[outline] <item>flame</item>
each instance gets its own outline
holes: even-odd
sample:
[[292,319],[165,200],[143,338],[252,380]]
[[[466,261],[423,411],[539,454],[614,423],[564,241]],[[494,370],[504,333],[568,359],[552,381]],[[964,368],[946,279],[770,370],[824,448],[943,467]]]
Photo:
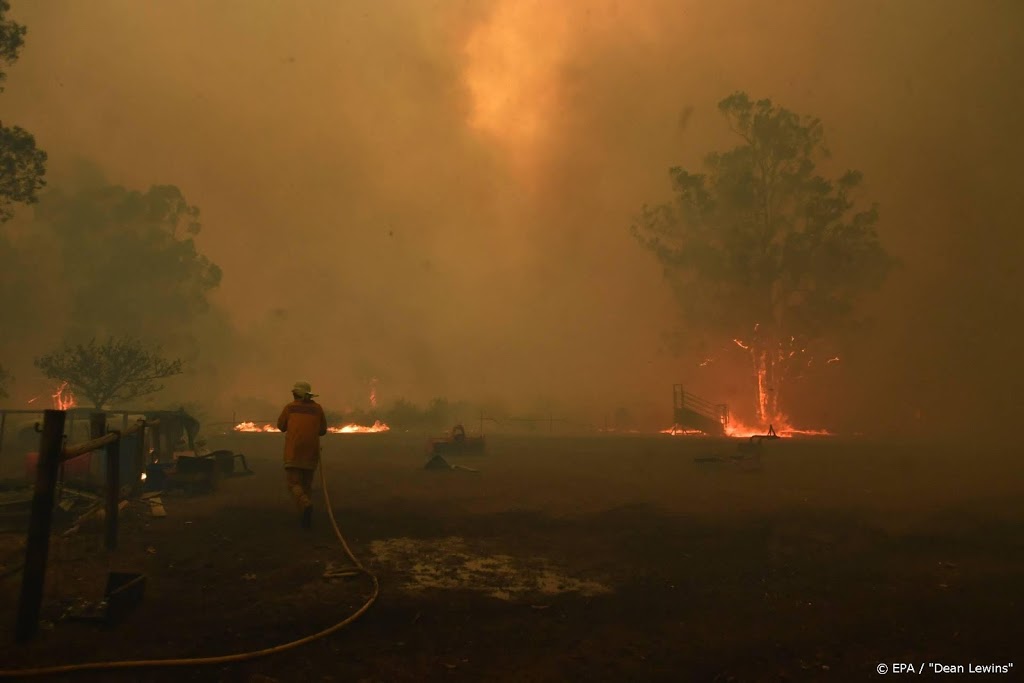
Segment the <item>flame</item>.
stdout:
[[[328,427],[328,433],[340,434],[357,433],[378,433],[390,431],[390,427],[378,420],[372,426],[365,426],[351,423],[335,427]],[[233,429],[238,432],[273,433],[281,431],[277,427],[268,423],[263,423],[259,424],[249,421],[236,424]]]
[[378,420],[370,427],[353,424],[348,424],[337,427],[328,427],[328,433],[377,433],[390,431],[390,427]]
[[675,424],[673,426],[667,429],[660,430],[659,433],[672,435],[673,436],[681,435],[686,436],[706,436],[705,432],[695,429],[682,427]]
[[57,387],[56,392],[52,395],[54,408],[57,410],[67,410],[75,407],[77,403],[74,395],[68,387],[68,382],[64,381],[61,385]]
[[251,421],[249,422],[242,422],[234,426],[234,430],[241,432],[279,432],[280,430],[275,426],[266,423],[259,425]]
[[830,436],[834,434],[825,429],[805,429],[792,426],[786,416],[780,414],[766,426],[752,426],[731,418],[725,429],[727,435],[731,437],[740,437],[744,438],[756,435],[766,435],[770,426],[780,438],[790,438],[794,436]]
[[[786,417],[780,415],[777,420],[766,426],[749,425],[731,416],[729,422],[724,426],[727,437],[746,438],[757,435],[766,436],[770,428],[774,429],[776,435],[781,438],[791,438],[795,436],[832,436],[833,433],[823,429],[803,429],[792,426]],[[667,429],[660,430],[659,433],[674,436],[707,436],[703,431],[691,428],[686,428],[676,424]]]
[[27,403],[30,404],[31,404],[36,401],[39,397],[37,396],[30,399],[28,399]]
[[371,379],[369,399],[370,404],[371,408],[377,408],[377,394],[376,392],[378,379],[375,377]]

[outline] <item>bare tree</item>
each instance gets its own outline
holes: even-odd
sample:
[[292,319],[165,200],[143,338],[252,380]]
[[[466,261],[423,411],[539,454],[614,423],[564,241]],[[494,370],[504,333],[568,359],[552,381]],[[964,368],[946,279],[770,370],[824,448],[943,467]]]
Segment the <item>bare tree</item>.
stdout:
[[56,351],[35,360],[35,365],[50,378],[66,382],[80,395],[86,398],[97,408],[103,408],[115,401],[126,401],[162,390],[164,386],[157,381],[182,373],[181,359],[167,359],[162,356],[159,347],[149,347],[139,340],[129,337],[111,337],[101,344],[94,339],[86,344],[68,344]]

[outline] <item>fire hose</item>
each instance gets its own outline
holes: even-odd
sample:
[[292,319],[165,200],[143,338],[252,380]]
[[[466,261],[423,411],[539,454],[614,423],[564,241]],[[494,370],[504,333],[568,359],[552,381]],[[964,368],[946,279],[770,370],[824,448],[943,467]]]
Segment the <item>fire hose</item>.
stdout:
[[366,575],[372,582],[372,593],[360,608],[348,617],[325,629],[297,640],[260,650],[205,657],[91,662],[35,668],[0,670],[0,679],[39,676],[48,676],[89,671],[102,671],[106,670],[180,667],[214,665],[252,660],[294,649],[337,632],[354,622],[370,608],[379,596],[379,583],[377,577],[364,566],[352,552],[335,519],[326,482],[326,473],[321,456],[320,469],[321,487],[324,495],[325,505],[333,530],[345,553],[353,565],[353,570],[334,573],[338,576],[354,575]]

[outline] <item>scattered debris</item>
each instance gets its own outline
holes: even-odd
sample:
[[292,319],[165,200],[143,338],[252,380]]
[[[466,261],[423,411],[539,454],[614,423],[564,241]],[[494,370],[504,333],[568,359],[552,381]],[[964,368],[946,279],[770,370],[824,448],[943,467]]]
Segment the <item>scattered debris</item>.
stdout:
[[[104,506],[98,506],[95,515],[95,517],[100,520],[104,520],[106,516],[106,511]],[[129,501],[125,500],[121,500],[117,508],[119,513],[125,509],[128,505]]]
[[433,455],[427,462],[424,467],[424,469],[437,471],[451,471],[458,470],[478,473],[480,470],[460,465],[451,465],[440,455]]
[[103,500],[100,495],[90,492],[85,491],[72,487],[64,486],[61,493],[66,496],[70,495],[76,497],[94,500]]
[[372,541],[370,546],[375,562],[385,564],[405,577],[401,589],[412,592],[433,589],[469,590],[482,592],[497,599],[507,601],[534,598],[528,604],[538,604],[535,598],[570,593],[574,593],[587,597],[611,593],[611,588],[601,582],[587,578],[576,578],[565,574],[563,569],[542,557],[518,557],[502,554],[489,554],[472,546],[460,537],[422,539],[398,538]]
[[440,455],[435,455],[427,461],[423,469],[432,470],[451,470],[452,466]]
[[166,517],[167,515],[166,510],[162,502],[162,498],[158,496],[153,496],[144,502],[149,504],[152,517]]
[[462,424],[456,424],[448,435],[430,440],[428,444],[428,451],[436,456],[443,453],[476,454],[482,454],[486,448],[486,443],[484,435],[468,436]]
[[111,625],[118,623],[141,602],[145,587],[145,575],[135,573],[109,572],[104,599],[98,602],[79,601],[65,612],[65,617],[71,620],[101,623]]

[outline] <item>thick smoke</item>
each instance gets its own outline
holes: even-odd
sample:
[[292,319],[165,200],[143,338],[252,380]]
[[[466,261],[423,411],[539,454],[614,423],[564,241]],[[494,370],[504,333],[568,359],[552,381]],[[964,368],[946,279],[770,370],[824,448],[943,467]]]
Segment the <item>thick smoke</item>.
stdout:
[[874,324],[847,338],[841,366],[798,389],[794,421],[868,432],[943,429],[966,432],[1003,423],[1020,407],[1020,230],[1021,138],[1015,125],[1022,99],[1020,5],[1014,2],[677,2],[661,1],[421,3],[417,2],[78,2],[16,3],[11,15],[29,28],[24,56],[9,72],[4,120],[30,128],[51,157],[52,183],[78,158],[91,159],[115,182],[142,189],[156,183],[175,183],[202,211],[201,249],[225,271],[216,303],[229,310],[237,332],[227,341],[209,340],[208,369],[218,373],[219,410],[247,396],[277,401],[296,378],[311,380],[330,405],[366,404],[370,377],[378,377],[381,402],[446,395],[599,419],[621,407],[657,426],[670,422],[670,384],[677,380],[750,413],[754,407],[740,355],[709,366],[669,353],[662,334],[674,326],[672,300],[653,259],[632,240],[627,227],[640,205],[668,197],[668,166],[697,167],[704,154],[734,143],[714,104],[737,89],[824,120],[832,157],[825,169],[865,172],[864,200],[881,203],[883,239],[902,265],[865,307]]

